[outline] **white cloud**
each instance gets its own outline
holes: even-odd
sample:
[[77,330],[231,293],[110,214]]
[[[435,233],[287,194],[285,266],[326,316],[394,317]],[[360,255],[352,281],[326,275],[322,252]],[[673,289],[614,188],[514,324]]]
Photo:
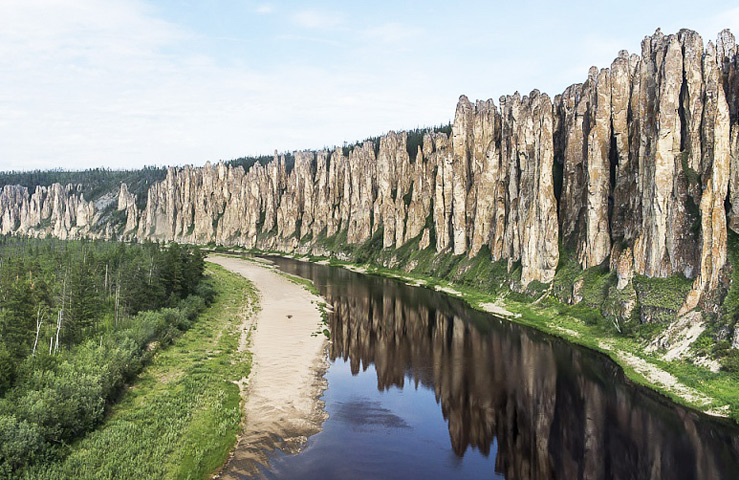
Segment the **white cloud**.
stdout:
[[294,14],[292,18],[295,24],[301,27],[309,29],[324,29],[337,27],[343,23],[343,19],[342,16],[336,13],[311,10],[306,10]]
[[[146,164],[201,164],[205,161],[280,150],[318,147],[366,137],[391,129],[443,122],[453,111],[454,99],[432,97],[433,82],[419,82],[415,85],[361,64],[327,62],[319,66],[308,66],[298,60],[239,66],[221,63],[196,47],[203,37],[156,18],[144,2],[117,0],[30,0],[0,4],[0,170],[43,168],[137,167]],[[337,15],[311,13],[298,17],[307,28],[339,26],[343,20]]]
[[[618,28],[604,28],[603,12],[595,12],[589,29],[579,29],[583,21],[564,8],[554,19],[549,11],[528,17],[517,10],[500,13],[501,6],[479,7],[472,25],[469,11],[447,2],[443,11],[429,9],[414,16],[392,6],[345,4],[335,11],[326,6],[289,11],[273,0],[256,0],[232,9],[214,10],[215,18],[194,18],[161,8],[155,0],[0,0],[0,169],[109,166],[118,168],[148,164],[182,164],[290,149],[312,148],[360,139],[392,129],[438,124],[451,118],[459,93],[475,98],[494,98],[518,90],[525,94],[535,87],[554,96],[571,83],[585,80],[589,65],[608,66],[622,47],[638,52],[640,40],[660,22],[667,33],[683,26],[698,29],[707,41],[723,28],[739,25],[739,9],[734,4],[716,8],[720,15],[690,12],[670,17],[664,8],[651,6],[655,16],[637,15],[641,22],[637,26],[611,20]],[[167,14],[182,21],[182,25],[163,21]],[[677,25],[687,18],[696,25]],[[631,9],[611,8],[611,14]]]
[[417,27],[396,22],[391,22],[366,29],[363,33],[368,38],[386,43],[393,44],[404,42],[411,39],[419,37],[423,32],[423,30]]

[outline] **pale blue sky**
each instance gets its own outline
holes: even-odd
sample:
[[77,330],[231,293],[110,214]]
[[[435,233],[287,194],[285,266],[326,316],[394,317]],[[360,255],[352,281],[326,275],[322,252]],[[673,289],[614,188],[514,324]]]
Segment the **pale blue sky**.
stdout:
[[279,2],[239,0],[1,0],[0,5],[0,170],[43,168],[135,167],[154,164],[195,164],[252,154],[335,145],[398,129],[445,123],[451,119],[459,94],[484,99],[536,88],[553,95],[586,77],[589,66],[607,67],[621,48],[639,53],[641,39],[659,27],[670,33],[685,27],[696,29],[707,43],[724,27],[739,33],[739,5],[734,1],[714,1],[705,9],[699,1],[577,2],[394,1]]

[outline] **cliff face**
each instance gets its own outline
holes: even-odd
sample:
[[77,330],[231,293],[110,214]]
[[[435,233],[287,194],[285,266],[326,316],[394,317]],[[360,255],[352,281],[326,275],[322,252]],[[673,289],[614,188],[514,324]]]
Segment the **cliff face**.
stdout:
[[64,239],[84,237],[110,237],[112,229],[108,224],[100,221],[106,208],[113,202],[114,196],[109,194],[100,198],[97,202],[87,201],[79,188],[71,185],[64,186],[54,184],[50,186],[38,186],[32,194],[26,187],[14,186],[4,186],[0,191],[0,233],[26,235],[35,237],[49,235]]
[[[492,100],[472,102],[462,95],[457,106],[451,133],[429,132],[409,149],[408,133],[392,133],[349,149],[294,153],[294,163],[283,156],[245,169],[222,164],[169,169],[165,180],[149,188],[146,208],[140,211],[124,184],[117,193],[119,215],[125,217],[116,232],[123,237],[307,251],[321,239],[338,235],[349,244],[360,244],[374,238],[385,248],[397,248],[418,237],[419,247],[471,257],[488,250],[492,261],[506,260],[510,268],[521,265],[521,284],[552,282],[562,247],[572,250],[583,269],[609,262],[619,277],[619,288],[625,288],[634,274],[663,277],[679,273],[695,280],[684,310],[697,305],[703,292],[717,287],[726,261],[727,223],[739,232],[739,64],[734,36],[722,31],[716,43],[705,44],[697,33],[686,30],[667,36],[659,31],[643,40],[641,56],[621,52],[608,69],[591,69],[584,83],[572,85],[553,99],[538,91],[501,97],[497,106]],[[2,233],[51,234],[64,238],[88,235],[111,236],[114,229],[101,222],[101,209],[73,188],[54,185],[31,192],[6,186],[0,195]]]

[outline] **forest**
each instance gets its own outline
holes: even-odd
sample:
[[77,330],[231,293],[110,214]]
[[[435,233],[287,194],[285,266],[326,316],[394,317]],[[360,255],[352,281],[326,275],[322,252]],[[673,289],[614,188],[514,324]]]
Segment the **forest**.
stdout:
[[214,294],[203,280],[204,258],[199,249],[172,244],[165,246],[153,243],[132,244],[92,241],[67,242],[53,239],[31,239],[0,236],[0,478],[14,477],[26,467],[63,458],[69,445],[101,423],[108,407],[119,398],[123,388],[141,369],[158,348],[170,343],[185,330],[212,299]]

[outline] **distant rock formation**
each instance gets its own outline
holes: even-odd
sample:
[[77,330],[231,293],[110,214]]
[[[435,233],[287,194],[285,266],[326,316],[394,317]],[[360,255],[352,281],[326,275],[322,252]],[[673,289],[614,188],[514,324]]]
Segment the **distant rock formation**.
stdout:
[[84,192],[72,185],[63,186],[57,183],[49,186],[38,186],[32,194],[26,187],[7,185],[0,190],[0,233],[34,236],[43,236],[50,235],[62,239],[70,239],[84,237],[110,237],[112,230],[111,226],[99,221],[106,206],[111,203],[114,196],[111,192],[96,202],[85,201]]
[[344,235],[348,244],[364,243],[382,229],[382,247],[395,249],[418,237],[420,248],[433,247],[439,252],[474,256],[487,246],[492,259],[521,265],[521,284],[552,282],[562,247],[572,249],[583,269],[609,262],[618,272],[620,289],[636,274],[662,278],[679,272],[695,282],[683,311],[698,305],[703,292],[716,288],[727,259],[727,225],[739,232],[739,62],[735,37],[726,29],[715,43],[704,44],[698,33],[686,29],[669,36],[659,31],[643,40],[641,56],[621,52],[608,69],[591,68],[585,83],[572,85],[553,99],[538,91],[501,97],[497,106],[490,100],[472,103],[463,95],[458,102],[451,135],[439,131],[426,133],[420,146],[409,149],[407,132],[392,133],[346,150],[296,152],[292,169],[277,153],[268,165],[255,164],[246,171],[223,164],[169,169],[165,180],[149,188],[145,209],[140,210],[125,184],[116,192],[122,223],[114,226],[102,212],[115,199],[93,203],[84,201],[84,193],[71,186],[39,187],[32,193],[21,187],[6,186],[0,194],[0,232],[33,235],[49,234],[62,238],[89,236],[149,239],[308,251],[320,236]]

